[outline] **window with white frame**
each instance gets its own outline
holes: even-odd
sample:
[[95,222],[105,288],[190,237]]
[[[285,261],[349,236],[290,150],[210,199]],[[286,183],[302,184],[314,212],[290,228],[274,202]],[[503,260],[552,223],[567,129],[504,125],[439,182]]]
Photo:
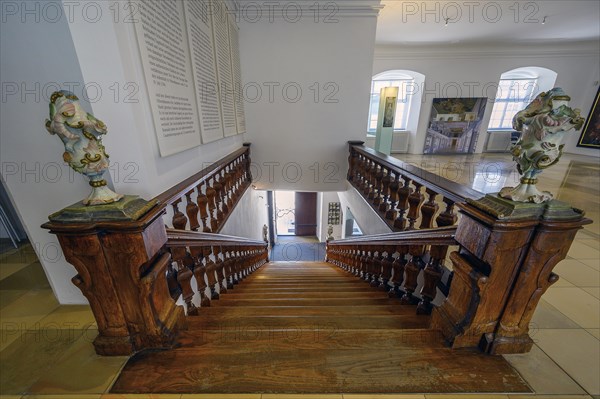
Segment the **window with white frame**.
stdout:
[[502,79],[500,80],[488,128],[488,130],[512,130],[512,120],[516,113],[524,109],[534,98],[538,91],[538,78],[524,78],[522,79]]
[[406,130],[410,111],[411,101],[414,96],[415,91],[415,80],[412,76],[395,71],[388,71],[374,77],[372,81],[370,103],[368,126],[368,131],[373,134],[377,128],[380,97],[381,89],[385,87],[398,87],[399,91],[396,111],[394,123],[394,130]]

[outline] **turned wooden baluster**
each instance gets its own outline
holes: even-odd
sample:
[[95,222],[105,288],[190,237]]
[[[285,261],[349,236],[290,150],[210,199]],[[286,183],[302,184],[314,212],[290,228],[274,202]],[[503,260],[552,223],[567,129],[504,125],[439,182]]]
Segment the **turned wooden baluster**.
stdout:
[[232,248],[228,247],[223,247],[225,259],[224,260],[224,269],[227,275],[226,283],[228,289],[234,289],[234,274],[235,272],[233,268],[233,260],[231,256],[232,252]]
[[422,258],[424,251],[424,246],[419,245],[417,246],[409,246],[410,261],[405,265],[405,276],[404,287],[405,293],[401,299],[401,304],[414,304],[418,303],[417,297],[412,296],[418,285],[417,279],[420,272],[424,265]]
[[193,231],[197,231],[200,226],[198,219],[198,215],[199,209],[196,203],[192,201],[191,196],[194,190],[190,190],[189,192],[185,194],[187,203],[186,208],[186,212],[190,225],[190,229]]
[[424,314],[429,315],[432,311],[432,307],[431,303],[437,294],[437,286],[442,274],[441,262],[445,258],[448,248],[447,246],[434,246],[432,245],[430,249],[430,259],[424,270],[423,276],[424,280],[423,286],[420,291],[422,298],[417,307],[417,314]]
[[207,283],[206,282],[206,268],[203,262],[204,255],[203,252],[203,248],[198,246],[190,247],[190,252],[192,257],[194,261],[194,266],[193,273],[196,280],[197,290],[200,296],[200,301],[201,307],[210,307],[210,300],[206,294]]
[[234,200],[233,202],[234,194],[234,179],[233,166],[233,162],[228,165],[228,167],[227,171],[225,175],[226,179],[227,195],[227,202],[228,208],[229,210],[233,210],[234,206]]
[[364,184],[364,165],[365,161],[363,156],[361,154],[357,154],[357,158],[355,162],[355,167],[357,171],[356,174],[356,181],[352,182],[354,186],[358,191],[362,191],[362,188]]
[[408,199],[412,192],[412,190],[410,187],[412,180],[403,176],[402,175],[403,184],[398,190],[398,202],[397,207],[398,211],[396,220],[394,222],[394,227],[402,230],[406,230],[406,220],[404,216],[408,208]]
[[416,230],[415,224],[419,217],[421,207],[425,199],[425,198],[421,190],[423,186],[419,183],[413,182],[415,189],[408,198],[409,210],[407,216],[408,222],[409,220],[409,225],[406,230]]
[[172,224],[175,229],[184,230],[187,224],[187,219],[185,215],[179,210],[178,206],[181,201],[182,201],[181,198],[176,200],[172,203],[173,213]]
[[388,297],[401,297],[405,293],[398,288],[401,286],[404,280],[404,270],[407,262],[406,259],[406,255],[408,252],[408,246],[397,246],[396,251],[398,255],[394,260],[392,264],[392,279],[390,280],[391,286],[388,292]]
[[203,192],[204,181],[197,186],[198,197],[197,195],[197,203],[199,210],[200,214],[200,218],[202,222],[203,226],[203,232],[212,232],[209,224],[207,221],[209,215],[207,210],[209,201],[207,197]]
[[172,256],[172,258],[175,262],[177,266],[177,280],[182,290],[182,296],[187,308],[187,315],[198,315],[198,308],[193,304],[192,299],[194,295],[194,292],[191,285],[191,279],[193,275],[191,268],[193,268],[193,260],[187,252],[185,247],[174,247],[170,249]]
[[367,195],[367,199],[372,203],[377,193],[378,188],[377,185],[377,177],[379,169],[379,165],[374,161],[373,160],[372,165],[370,171],[370,184],[369,191]]
[[217,217],[216,208],[216,191],[210,182],[207,182],[206,195],[208,199],[208,207],[211,220],[210,219],[211,229],[212,232],[218,232],[219,222]]
[[389,207],[384,217],[388,220],[395,221],[397,213],[396,210],[396,205],[398,198],[398,191],[400,187],[399,174],[394,172],[394,178],[390,181],[389,188],[389,203],[390,201]]
[[173,266],[173,262],[169,262],[167,268],[167,272],[166,276],[169,292],[171,296],[176,301],[182,293],[182,289],[177,280],[177,272]]
[[368,260],[366,248],[363,248],[359,251],[361,252],[359,266],[357,270],[356,276],[360,278],[364,278],[366,274],[366,269]]
[[435,214],[438,212],[439,206],[436,202],[436,198],[438,194],[430,188],[426,188],[426,193],[428,196],[428,201],[422,205],[421,210],[421,220],[420,229],[428,229],[433,227]]
[[217,280],[215,275],[215,271],[217,266],[211,257],[212,253],[212,248],[210,245],[203,247],[203,252],[205,263],[205,269],[210,290],[211,294],[211,300],[219,300],[219,294],[216,289]]
[[369,193],[370,187],[370,181],[371,165],[372,161],[368,158],[364,156],[363,165],[363,181],[362,190],[365,196]]
[[388,291],[390,287],[388,284],[392,276],[392,265],[394,260],[393,255],[395,248],[388,245],[385,249],[386,255],[381,262],[382,266],[381,283],[378,288],[384,291]]
[[359,273],[361,261],[361,253],[360,249],[356,248],[354,251],[354,260],[352,265],[352,269],[351,271],[353,275],[357,276]]
[[389,205],[388,200],[390,197],[390,186],[392,181],[391,170],[387,169],[387,173],[382,179],[382,193],[381,201],[379,207],[379,211],[385,214],[387,214],[388,209]]
[[219,195],[222,206],[221,205],[222,209],[223,215],[227,215],[228,214],[230,210],[227,204],[228,200],[227,195],[227,183],[226,179],[224,175],[224,170],[221,170],[218,174],[221,186]]
[[383,252],[380,247],[377,251],[377,256],[373,256],[373,269],[372,271],[370,285],[373,287],[378,287],[380,284],[380,277],[382,272],[381,270],[382,268]]
[[347,179],[352,183],[355,181],[356,177],[356,166],[357,166],[355,162],[357,157],[356,151],[351,147],[350,148],[348,159],[348,163],[349,167],[347,175]]
[[438,227],[451,226],[456,224],[458,219],[457,215],[454,211],[454,207],[455,205],[454,201],[448,198],[444,197],[443,201],[446,205],[446,209],[441,213],[437,216],[436,223]]
[[383,179],[385,174],[384,167],[380,165],[375,176],[375,183],[376,185],[372,203],[376,208],[381,204],[383,193]]
[[214,254],[216,261],[216,266],[215,271],[217,276],[217,280],[220,287],[220,293],[223,294],[227,292],[227,287],[226,283],[227,277],[225,270],[225,265],[224,261],[222,257],[222,246],[214,246]]
[[215,194],[216,215],[219,227],[224,219],[224,214],[222,208],[223,201],[222,200],[222,184],[218,178],[220,177],[217,173],[213,178],[214,183],[213,186],[216,196]]

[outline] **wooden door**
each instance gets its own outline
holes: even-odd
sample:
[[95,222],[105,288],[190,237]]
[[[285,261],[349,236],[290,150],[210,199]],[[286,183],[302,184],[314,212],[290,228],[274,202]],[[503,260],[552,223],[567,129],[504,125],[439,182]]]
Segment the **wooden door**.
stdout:
[[316,236],[317,224],[317,193],[303,192],[295,192],[295,235],[300,236]]

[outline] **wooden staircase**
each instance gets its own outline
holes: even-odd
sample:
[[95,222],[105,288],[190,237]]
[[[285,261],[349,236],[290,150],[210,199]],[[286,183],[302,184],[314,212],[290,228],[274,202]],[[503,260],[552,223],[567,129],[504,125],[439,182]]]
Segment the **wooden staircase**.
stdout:
[[188,329],[179,333],[176,349],[164,351],[144,351],[131,358],[111,391],[117,393],[334,393],[348,392],[369,393],[414,392],[529,392],[528,387],[502,357],[484,355],[475,350],[452,350],[446,346],[439,331],[428,329],[430,316],[416,315],[414,305],[401,305],[398,299],[390,299],[387,294],[337,267],[324,262],[268,262],[206,308],[200,308],[199,316],[187,317]]

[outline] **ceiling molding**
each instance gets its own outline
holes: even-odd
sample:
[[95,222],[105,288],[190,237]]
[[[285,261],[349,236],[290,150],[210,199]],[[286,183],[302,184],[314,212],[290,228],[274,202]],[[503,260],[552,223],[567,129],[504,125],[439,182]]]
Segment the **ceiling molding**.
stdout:
[[379,45],[375,47],[374,58],[379,60],[394,59],[458,59],[501,58],[556,57],[600,57],[600,49],[598,41],[585,41],[583,42],[547,44],[513,45],[472,45],[450,46],[413,46]]
[[[322,20],[327,19],[334,22],[337,17],[377,17],[383,8],[379,0],[338,0],[334,1],[330,0],[265,0],[245,2],[238,0],[228,0],[236,3],[236,13],[240,19],[252,22],[255,17],[257,19],[253,22],[268,22],[274,20],[283,20],[287,18],[285,13],[288,12],[291,19],[295,19],[298,14],[301,14],[303,18],[307,18],[311,19],[317,16]],[[256,15],[258,8],[263,15],[259,19]],[[318,15],[316,12],[315,4],[319,4]]]

